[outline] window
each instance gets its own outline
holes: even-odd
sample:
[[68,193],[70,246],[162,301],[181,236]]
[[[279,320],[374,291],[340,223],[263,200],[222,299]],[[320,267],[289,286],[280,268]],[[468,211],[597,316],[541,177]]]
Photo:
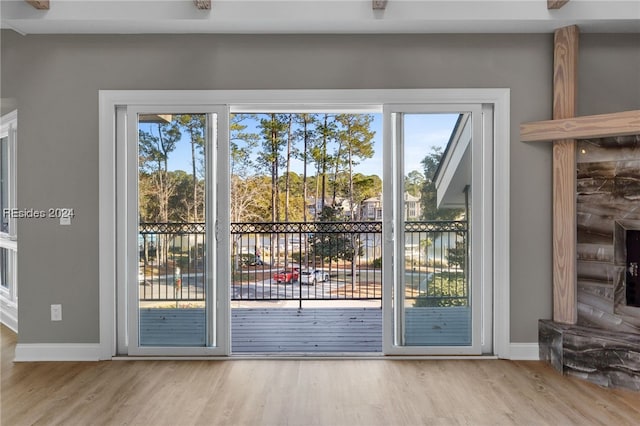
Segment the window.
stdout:
[[15,185],[16,169],[17,113],[16,110],[2,117],[0,123],[0,211],[1,215],[0,226],[0,310],[2,323],[17,331],[17,239],[15,219],[11,218],[10,211],[16,207]]

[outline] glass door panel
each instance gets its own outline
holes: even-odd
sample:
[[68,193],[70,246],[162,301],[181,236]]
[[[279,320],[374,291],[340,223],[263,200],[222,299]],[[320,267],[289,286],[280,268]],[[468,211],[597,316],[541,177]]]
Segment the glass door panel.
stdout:
[[219,271],[212,260],[216,258],[215,224],[216,196],[215,173],[217,127],[224,114],[189,109],[159,110],[130,108],[127,119],[130,124],[128,139],[136,142],[128,146],[130,189],[136,188],[128,197],[128,231],[129,333],[129,354],[204,354],[216,351],[224,340],[219,339],[216,300],[215,274]]
[[393,290],[389,293],[392,300],[387,306],[392,309],[393,333],[392,345],[387,346],[387,351],[410,354],[479,354],[481,350],[479,333],[480,327],[480,293],[474,289],[481,281],[473,269],[475,262],[472,232],[475,228],[476,198],[480,193],[475,184],[480,169],[474,160],[474,143],[474,137],[481,139],[481,120],[474,121],[475,112],[480,117],[479,108],[456,107],[434,112],[412,106],[389,112],[393,157],[393,202],[392,227],[395,231],[393,237]]
[[[404,226],[400,228],[404,245],[404,277],[401,307],[404,311],[404,327],[401,341],[408,346],[471,345],[471,326],[468,267],[469,263],[468,236],[469,205],[471,190],[470,167],[470,114],[402,114],[401,121],[404,145],[403,167],[405,176],[403,216]],[[424,130],[434,129],[429,144],[424,144]],[[451,129],[438,134],[438,129]]]

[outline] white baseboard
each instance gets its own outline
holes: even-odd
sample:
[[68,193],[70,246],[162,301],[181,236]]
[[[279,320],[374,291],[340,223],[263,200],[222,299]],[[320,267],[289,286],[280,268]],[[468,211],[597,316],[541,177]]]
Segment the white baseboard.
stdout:
[[539,360],[539,347],[538,343],[510,343],[510,355],[509,359],[514,360],[526,360],[535,361]]
[[100,344],[39,344],[17,343],[15,351],[15,362],[61,361],[96,361],[100,360]]
[[[99,361],[101,358],[101,344],[33,344],[17,343],[15,351],[15,362],[61,361]],[[539,360],[539,347],[538,343],[511,343],[509,347],[510,351],[509,359],[514,360]]]

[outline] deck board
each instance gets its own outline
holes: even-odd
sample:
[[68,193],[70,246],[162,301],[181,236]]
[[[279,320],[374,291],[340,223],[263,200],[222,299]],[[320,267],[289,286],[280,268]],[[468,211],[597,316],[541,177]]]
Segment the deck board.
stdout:
[[[376,308],[233,308],[231,316],[232,354],[269,353],[382,353],[382,309]],[[142,346],[203,346],[205,342],[205,309],[149,309],[140,309],[140,341]],[[458,308],[419,308],[407,309],[406,314],[407,329],[406,342],[410,345],[424,344],[431,345],[460,345],[470,341],[470,309]]]

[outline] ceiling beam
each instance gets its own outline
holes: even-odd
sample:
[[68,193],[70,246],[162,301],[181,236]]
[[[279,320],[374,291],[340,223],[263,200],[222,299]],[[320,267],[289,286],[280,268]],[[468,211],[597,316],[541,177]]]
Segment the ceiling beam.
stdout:
[[551,141],[561,139],[583,139],[613,137],[640,134],[640,110],[622,112],[553,120],[524,123],[520,125],[520,141],[525,142]]
[[49,0],[25,0],[26,2],[35,8],[39,10],[49,10],[50,6],[49,4]]
[[385,10],[388,2],[387,0],[372,0],[372,9],[375,10]]
[[211,0],[194,0],[194,2],[196,6],[199,10],[210,10],[211,8]]
[[569,2],[569,0],[547,0],[547,8],[550,9],[559,9]]

